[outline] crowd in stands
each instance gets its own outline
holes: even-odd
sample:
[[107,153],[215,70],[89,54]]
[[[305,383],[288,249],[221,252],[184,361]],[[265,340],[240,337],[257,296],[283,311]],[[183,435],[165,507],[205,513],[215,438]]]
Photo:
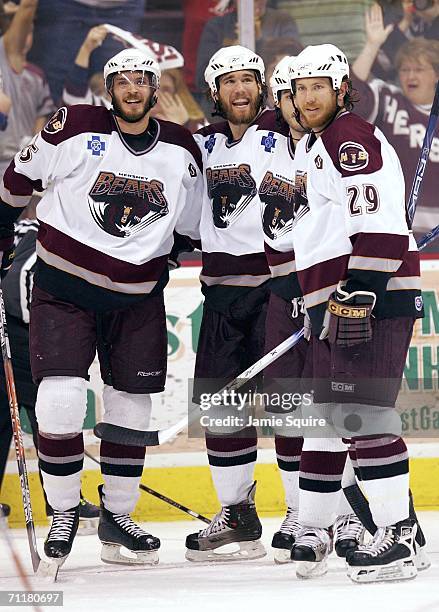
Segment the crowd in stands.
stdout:
[[[166,10],[156,10],[164,4],[145,0],[0,0],[0,71],[0,173],[4,171],[12,156],[26,144],[40,128],[58,105],[80,103],[109,104],[102,77],[102,67],[107,59],[125,46],[133,35],[144,42],[160,61],[163,72],[158,103],[153,112],[156,117],[177,122],[193,131],[213,119],[205,94],[204,70],[210,56],[222,46],[237,44],[239,35],[239,11],[235,0],[171,0],[164,5],[181,17],[180,46],[176,49],[169,45],[166,33]],[[439,73],[439,0],[381,0],[377,5],[365,0],[254,0],[254,20],[256,49],[265,60],[268,80],[275,64],[285,55],[296,55],[305,45],[332,42],[344,50],[353,65],[352,79],[359,98],[355,111],[379,126],[400,154],[408,192],[411,185],[430,110]],[[419,234],[439,223],[439,205],[435,200],[435,182],[439,161],[439,137],[433,141],[415,227]],[[153,39],[157,29],[149,30],[148,25],[159,13],[162,17],[161,40]],[[182,61],[166,64],[164,50],[179,57]],[[119,28],[126,33],[125,38],[116,35],[106,24]],[[176,40],[176,31],[168,34],[169,39]],[[175,28],[175,19],[168,22]]]

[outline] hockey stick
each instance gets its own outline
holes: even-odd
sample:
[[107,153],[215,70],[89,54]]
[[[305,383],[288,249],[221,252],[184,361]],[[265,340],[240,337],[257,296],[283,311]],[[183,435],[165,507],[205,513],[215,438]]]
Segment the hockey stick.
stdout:
[[438,225],[429,232],[423,236],[417,244],[418,248],[419,251],[423,250],[426,246],[435,240],[439,235],[439,225]]
[[420,194],[421,186],[431,147],[438,119],[439,111],[439,80],[436,85],[435,94],[431,109],[428,123],[413,181],[407,205],[407,211],[409,222],[409,226],[412,227],[413,221],[415,214],[417,200]]
[[[174,425],[166,429],[151,431],[139,431],[102,422],[96,424],[94,428],[94,433],[97,438],[104,439],[109,442],[135,446],[156,446],[161,445],[171,440],[188,425],[189,419],[185,416]],[[226,394],[241,387],[251,379],[297,344],[304,335],[304,328],[303,328],[288,338],[226,385],[215,394],[217,395]]]
[[[211,522],[208,518],[194,511],[179,503],[156,491],[147,486],[140,483],[139,486],[140,489],[159,499],[180,510],[188,514],[194,518],[198,519],[208,524]],[[85,449],[85,455],[94,462],[100,466],[99,460],[92,455]]]
[[6,383],[7,393],[10,409],[13,433],[22,497],[26,528],[32,563],[33,571],[41,576],[52,577],[55,581],[58,571],[58,565],[41,560],[37,547],[35,531],[30,496],[30,492],[20,418],[13,371],[9,339],[7,328],[6,314],[1,284],[0,285],[0,339]]

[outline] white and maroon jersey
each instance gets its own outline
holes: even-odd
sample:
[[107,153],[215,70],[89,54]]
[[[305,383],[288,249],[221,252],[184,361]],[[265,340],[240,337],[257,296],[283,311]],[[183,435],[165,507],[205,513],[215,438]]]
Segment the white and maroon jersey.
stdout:
[[281,137],[274,111],[266,110],[260,114],[248,128],[240,140],[234,141],[228,123],[224,121],[203,128],[194,135],[203,157],[205,185],[200,231],[201,235],[203,268],[201,274],[202,290],[208,302],[218,309],[222,309],[252,288],[257,287],[269,280],[271,276],[264,250],[264,237],[261,220],[261,204],[258,194],[258,187],[271,163]]
[[[378,127],[397,152],[403,169],[408,197],[412,185],[428,122],[431,105],[421,106],[412,104],[403,94],[399,88],[375,78],[369,84],[356,79],[354,74],[354,86],[359,92],[360,101],[355,107],[355,112]],[[416,212],[413,227],[416,234],[424,234],[439,224],[438,186],[439,164],[439,137],[435,136],[432,140],[428,163],[423,178],[421,194],[417,202]]]
[[297,278],[293,239],[293,224],[295,200],[295,181],[296,167],[294,142],[291,137],[288,125],[282,121],[284,129],[278,140],[270,165],[263,177],[258,190],[260,201],[264,235],[264,247],[272,278],[270,285],[271,291],[288,301],[301,296],[301,290]]
[[199,150],[189,132],[174,123],[150,120],[150,129],[156,132],[146,151],[136,151],[129,146],[129,141],[121,133],[112,113],[103,107],[81,105],[58,110],[45,127],[14,159],[6,171],[0,193],[0,236],[4,237],[12,222],[28,202],[33,190],[47,189],[37,209],[39,224],[35,284],[51,294],[84,307],[98,310],[121,308],[151,293],[160,291],[168,280],[167,259],[174,242],[173,231],[199,240],[200,205],[203,183]]
[[[298,144],[309,149],[307,162],[306,193],[307,200],[295,208],[296,217],[293,229],[297,271],[307,310],[311,318],[314,334],[320,334],[327,300],[340,281],[345,281],[347,291],[363,290],[376,292],[377,300],[373,314],[378,318],[390,318],[398,316],[422,317],[419,256],[414,240],[406,221],[404,180],[398,156],[381,131],[354,114],[343,112],[313,144],[311,138]],[[297,159],[301,151],[295,151]]]

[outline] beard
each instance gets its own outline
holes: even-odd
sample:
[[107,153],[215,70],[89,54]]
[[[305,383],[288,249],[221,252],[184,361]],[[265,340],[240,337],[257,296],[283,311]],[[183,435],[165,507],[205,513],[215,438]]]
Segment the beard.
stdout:
[[123,111],[117,99],[113,95],[112,103],[115,114],[125,121],[129,123],[135,123],[142,120],[144,118],[151,108],[151,100],[149,99],[145,102],[142,109],[138,112],[129,114]]
[[235,109],[232,104],[225,104],[220,101],[220,107],[223,117],[232,124],[235,125],[249,124],[253,122],[259,112],[261,105],[262,96],[259,95],[256,100],[251,100],[248,109],[245,114],[243,114]]
[[326,108],[317,115],[313,114],[314,113],[309,114],[301,110],[300,112],[301,118],[302,116],[307,127],[312,129],[317,128],[323,128],[327,126],[331,121],[339,110],[335,104],[332,108]]

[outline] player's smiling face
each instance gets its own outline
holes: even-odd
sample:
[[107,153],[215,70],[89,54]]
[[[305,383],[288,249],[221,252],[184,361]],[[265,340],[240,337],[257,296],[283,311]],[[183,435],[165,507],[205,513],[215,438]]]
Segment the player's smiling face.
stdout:
[[261,88],[254,71],[250,70],[242,70],[228,73],[219,77],[218,88],[218,98],[222,109],[226,118],[230,123],[235,125],[250,124],[256,117],[259,111],[260,104]]
[[313,129],[323,128],[331,119],[336,111],[337,105],[336,94],[332,86],[331,80],[325,77],[313,78],[315,77],[296,79],[296,85],[295,104],[309,127]]
[[414,104],[431,104],[433,101],[436,83],[438,76],[435,71],[433,65],[422,57],[410,59],[408,58],[402,62],[398,72],[400,84],[403,92],[410,102]]
[[112,92],[113,106],[122,119],[130,123],[134,123],[143,119],[149,110],[149,104],[155,90],[151,84],[149,74],[142,71],[130,72],[126,71],[115,75],[112,86]]

